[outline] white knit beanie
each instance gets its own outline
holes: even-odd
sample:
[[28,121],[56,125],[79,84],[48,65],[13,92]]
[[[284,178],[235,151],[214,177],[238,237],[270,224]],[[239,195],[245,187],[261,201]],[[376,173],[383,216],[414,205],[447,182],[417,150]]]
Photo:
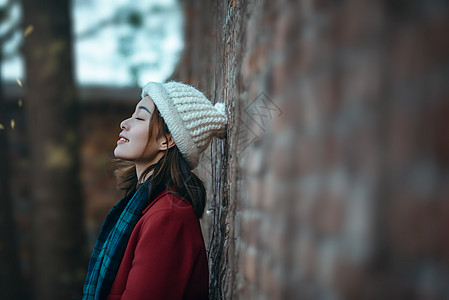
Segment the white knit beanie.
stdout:
[[223,138],[226,134],[226,128],[227,120],[224,103],[217,103],[213,106],[209,100],[200,91],[189,85],[177,82],[159,83],[153,82],[149,82],[142,88],[142,99],[146,94],[152,99],[165,122],[179,150],[188,163],[190,168],[193,169],[197,166],[200,154],[206,149],[212,136]]

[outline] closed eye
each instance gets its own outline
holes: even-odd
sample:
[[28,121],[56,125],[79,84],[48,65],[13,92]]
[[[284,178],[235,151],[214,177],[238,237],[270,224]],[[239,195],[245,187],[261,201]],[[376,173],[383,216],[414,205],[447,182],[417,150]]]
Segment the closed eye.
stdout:
[[145,121],[145,119],[137,117],[136,116],[136,120],[143,121]]

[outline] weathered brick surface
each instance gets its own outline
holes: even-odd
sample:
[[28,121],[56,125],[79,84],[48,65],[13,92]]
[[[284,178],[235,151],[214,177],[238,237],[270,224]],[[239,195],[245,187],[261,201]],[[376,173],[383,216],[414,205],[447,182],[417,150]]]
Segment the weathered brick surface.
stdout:
[[191,0],[184,3],[187,16],[186,51],[173,77],[186,81],[204,90],[213,102],[225,102],[230,120],[226,141],[214,141],[198,172],[207,176],[210,211],[203,221],[210,253],[211,299],[443,299],[449,297],[448,236],[449,140],[447,136],[449,105],[447,81],[449,77],[449,5],[443,1],[208,1]]

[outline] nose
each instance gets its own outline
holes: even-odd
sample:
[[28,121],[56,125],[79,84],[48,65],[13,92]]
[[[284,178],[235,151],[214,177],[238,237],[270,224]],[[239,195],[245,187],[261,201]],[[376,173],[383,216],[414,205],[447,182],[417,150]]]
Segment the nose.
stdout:
[[127,130],[128,128],[128,122],[129,118],[124,120],[120,123],[120,128],[123,130]]

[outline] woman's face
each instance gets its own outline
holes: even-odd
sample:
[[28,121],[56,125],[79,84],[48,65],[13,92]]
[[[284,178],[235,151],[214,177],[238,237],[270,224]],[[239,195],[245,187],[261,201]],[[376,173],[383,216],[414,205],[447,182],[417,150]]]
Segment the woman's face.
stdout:
[[122,121],[120,125],[122,130],[119,136],[119,140],[117,142],[117,146],[114,151],[114,155],[118,158],[133,161],[138,160],[141,162],[152,162],[158,152],[155,143],[147,143],[149,135],[149,129],[150,119],[155,107],[153,100],[146,95],[136,106],[136,109],[133,115],[129,118]]

